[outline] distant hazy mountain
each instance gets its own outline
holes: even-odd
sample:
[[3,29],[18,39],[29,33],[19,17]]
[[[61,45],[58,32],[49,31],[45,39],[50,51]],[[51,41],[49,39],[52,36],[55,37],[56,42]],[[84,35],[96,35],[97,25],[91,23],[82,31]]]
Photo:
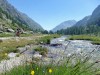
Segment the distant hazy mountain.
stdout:
[[[18,11],[16,8],[14,8],[12,5],[8,3],[8,1],[7,0],[0,0],[0,24],[2,24],[2,23],[5,24],[6,27],[8,25],[8,27],[16,28],[15,27],[19,26],[19,27],[27,28],[28,27],[31,28],[32,30],[43,30],[43,28],[37,23],[35,21],[28,17],[27,15]],[[6,23],[8,21],[8,23]],[[13,27],[12,26],[13,26]]]
[[76,25],[76,21],[74,20],[67,20],[69,21],[65,21],[58,25],[54,28],[51,30],[54,32],[58,31],[56,30],[67,29],[65,28],[70,27],[74,25],[75,23]]

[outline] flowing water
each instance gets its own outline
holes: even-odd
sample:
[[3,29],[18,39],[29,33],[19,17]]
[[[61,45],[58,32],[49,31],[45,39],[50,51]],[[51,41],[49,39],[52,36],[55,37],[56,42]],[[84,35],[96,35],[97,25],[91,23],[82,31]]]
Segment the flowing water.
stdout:
[[62,57],[66,57],[67,56],[68,57],[72,55],[72,54],[76,54],[78,56],[91,55],[92,61],[95,61],[100,60],[100,45],[95,45],[91,44],[91,41],[81,40],[70,40],[66,41],[64,40],[68,37],[66,36],[62,36],[62,37],[54,39],[51,40],[51,44],[62,44],[57,46],[52,46],[48,45],[46,46],[49,50],[49,52],[48,57],[53,58],[55,60],[61,59]]

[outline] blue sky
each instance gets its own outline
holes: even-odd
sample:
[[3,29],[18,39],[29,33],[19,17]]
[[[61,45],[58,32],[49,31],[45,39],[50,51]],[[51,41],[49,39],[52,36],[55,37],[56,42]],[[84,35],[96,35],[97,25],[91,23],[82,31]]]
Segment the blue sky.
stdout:
[[84,17],[92,14],[93,10],[100,4],[100,0],[8,0],[9,4],[10,3],[16,8],[20,11],[26,14],[31,18],[40,24],[44,29],[49,30],[53,28],[59,24],[64,21],[70,20],[74,20],[73,19],[77,21],[82,19]]

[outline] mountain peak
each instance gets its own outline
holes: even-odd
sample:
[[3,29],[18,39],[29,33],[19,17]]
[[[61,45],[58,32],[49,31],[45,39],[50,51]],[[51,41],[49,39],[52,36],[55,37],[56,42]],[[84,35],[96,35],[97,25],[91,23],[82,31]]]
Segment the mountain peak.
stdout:
[[65,28],[70,27],[74,25],[75,23],[76,25],[76,21],[74,20],[67,20],[69,21],[65,21],[61,23],[51,30],[54,32],[58,31],[56,30],[67,29]]

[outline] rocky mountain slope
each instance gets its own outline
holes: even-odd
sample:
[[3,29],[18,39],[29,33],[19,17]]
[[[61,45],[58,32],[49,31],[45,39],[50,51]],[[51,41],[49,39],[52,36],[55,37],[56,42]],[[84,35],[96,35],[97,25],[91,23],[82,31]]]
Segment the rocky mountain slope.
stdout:
[[17,27],[21,28],[25,30],[30,29],[34,31],[41,30],[43,30],[43,28],[36,22],[30,18],[25,14],[19,11],[13,6],[10,4],[9,4],[7,0],[0,0],[0,25],[3,27],[14,29],[18,28]]
[[100,5],[98,6],[97,7],[90,16],[87,16],[85,17],[81,20],[76,23],[76,24],[69,28],[67,28],[63,30],[60,30],[56,33],[60,34],[64,34],[68,35],[73,34],[77,35],[82,34],[91,34],[100,35]]
[[100,27],[100,4],[93,12],[88,22],[88,25],[92,24],[93,25],[99,25]]
[[87,16],[85,17],[81,20],[76,23],[75,26],[83,26],[87,25],[88,21],[90,18],[90,16]]
[[96,25],[100,26],[100,4],[99,7],[98,5],[96,9],[95,7],[95,9],[92,14],[93,15],[87,16],[81,20],[76,23],[75,26],[79,26],[92,25]]

